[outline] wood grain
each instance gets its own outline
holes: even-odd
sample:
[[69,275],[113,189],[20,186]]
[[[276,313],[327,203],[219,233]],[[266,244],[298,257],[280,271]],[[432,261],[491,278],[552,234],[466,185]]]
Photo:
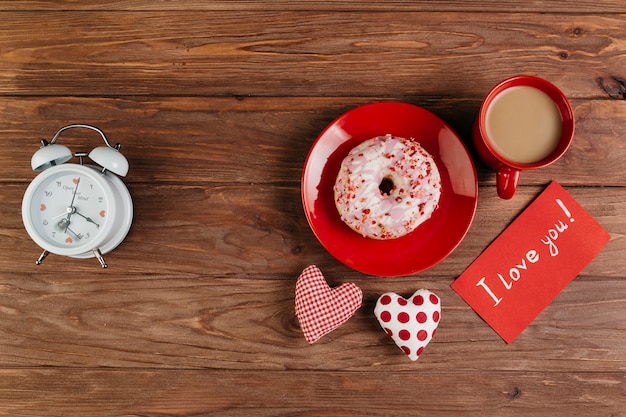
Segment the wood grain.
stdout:
[[[620,1],[388,1],[357,0],[271,1],[124,0],[79,2],[71,0],[0,1],[0,415],[21,417],[130,416],[154,417],[213,416],[581,416],[626,417],[626,324],[626,142],[623,135],[626,116],[626,6]],[[300,180],[306,156],[319,133],[338,116],[359,105],[392,99],[425,107],[450,124],[467,146],[478,170],[479,197],[475,218],[464,240],[448,258],[427,271],[396,278],[366,276],[347,267],[327,253],[309,228],[301,202]],[[552,180],[558,181],[611,234],[609,243],[512,344],[507,345],[449,286]],[[103,271],[96,261],[49,256],[40,267],[33,263],[41,251],[28,237],[19,215],[23,192],[35,175],[28,163],[41,142],[69,123],[91,123],[103,129],[112,143],[119,143],[131,166],[126,181],[135,203],[135,219],[126,241],[106,257],[109,268]],[[572,101],[576,118],[576,138],[565,156],[548,168],[523,172],[516,198],[504,202],[496,196],[494,172],[478,160],[471,144],[471,128],[483,97],[501,78],[522,73],[537,75],[556,83]],[[353,281],[364,291],[363,305],[348,322],[311,346],[304,341],[294,309],[295,279],[310,264],[319,265],[331,286]],[[438,333],[417,362],[410,362],[383,332],[372,313],[379,294],[392,290],[407,297],[419,288],[431,289],[442,298],[442,318]],[[99,136],[87,131],[69,131],[59,139],[77,153],[101,145]]]
[[[299,370],[366,371],[375,366],[383,372],[415,371],[418,366],[420,372],[474,372],[480,370],[566,372],[572,368],[580,372],[611,372],[625,368],[621,335],[626,329],[621,317],[626,311],[626,286],[622,280],[580,278],[571,283],[512,345],[507,345],[448,287],[454,278],[370,279],[359,277],[352,280],[364,289],[364,305],[348,323],[313,345],[305,343],[294,314],[293,301],[295,277],[262,278],[200,276],[191,278],[178,275],[128,277],[123,280],[79,274],[59,279],[53,274],[7,275],[1,281],[3,314],[7,319],[0,326],[3,337],[2,367],[54,366],[171,369],[235,369],[252,371]],[[409,297],[417,285],[431,289],[442,298],[442,321],[437,334],[417,365],[406,358],[380,328],[373,314],[376,298],[390,288]],[[328,273],[330,283],[340,284],[346,278]]]
[[[617,94],[623,99],[624,37],[626,22],[623,15],[561,15],[555,20],[551,14],[387,12],[368,13],[358,12],[221,12],[203,13],[179,11],[174,14],[155,12],[78,12],[60,13],[7,12],[0,15],[0,48],[2,55],[0,78],[0,93],[7,95],[78,95],[100,96],[165,95],[246,97],[251,96],[358,96],[364,94],[389,97],[425,96],[482,98],[496,82],[508,76],[523,73],[539,75],[563,87],[568,97],[601,98]],[[43,21],[42,32],[34,31],[28,21]]]
[[[521,374],[506,372],[461,373],[457,372],[435,373],[407,372],[396,374],[382,373],[375,370],[364,372],[261,372],[251,379],[248,372],[214,370],[157,372],[146,370],[23,369],[2,371],[0,382],[0,399],[2,410],[14,416],[48,417],[89,415],[96,412],[99,416],[118,416],[121,408],[127,416],[240,416],[273,416],[282,415],[343,417],[356,415],[354,410],[362,410],[358,415],[385,416],[392,410],[395,416],[416,416],[415,412],[427,415],[486,416],[517,416],[521,413],[567,417],[574,415],[590,415],[623,416],[623,408],[613,400],[623,395],[624,377],[619,373],[547,373],[538,371]],[[311,404],[309,399],[321,396],[328,400]],[[27,403],[21,401],[25,395],[33,399]],[[272,394],[268,396],[267,385],[273,386]],[[564,397],[572,397],[572,401],[562,402]],[[18,381],[9,386],[6,381]]]
[[[268,186],[144,186],[132,186],[131,192],[135,201],[135,219],[129,235],[120,250],[111,254],[109,262],[111,269],[118,263],[125,273],[152,274],[166,273],[216,275],[289,275],[294,279],[309,262],[334,269],[340,266],[322,247],[309,229],[299,198],[300,188]],[[432,276],[458,276],[539,193],[543,188],[525,187],[518,191],[514,205],[498,199],[493,187],[479,189],[480,200],[476,215],[467,237],[449,258],[426,273]],[[626,267],[622,260],[626,242],[626,223],[623,214],[626,210],[626,195],[622,187],[571,189],[572,194],[612,235],[612,240],[583,274],[620,278],[626,276]],[[0,262],[3,271],[38,273],[43,271],[33,263],[41,251],[28,238],[16,208],[21,204],[21,187],[5,186],[11,193],[4,199],[0,219],[0,230],[6,237],[19,238],[4,249]],[[46,261],[47,267],[57,271],[78,271],[107,275],[109,271],[95,271],[91,262],[50,256]]]
[[[28,162],[42,139],[50,140],[57,130],[69,123],[92,123],[103,129],[111,141],[122,143],[122,153],[129,159],[131,168],[125,180],[131,183],[177,183],[192,184],[226,183],[261,184],[270,183],[299,184],[306,157],[316,138],[329,123],[345,112],[357,106],[385,99],[378,97],[341,99],[337,98],[248,98],[240,100],[225,98],[144,98],[140,97],[108,98],[43,97],[27,98],[7,98],[0,103],[0,113],[6,121],[0,128],[3,139],[0,143],[0,154],[13,154],[20,164],[0,166],[0,182],[28,182],[35,176]],[[576,133],[572,146],[560,161],[545,169],[523,172],[521,184],[545,184],[554,179],[566,185],[615,186],[626,184],[626,144],[620,139],[622,122],[626,116],[626,100],[583,100],[577,99],[573,101],[576,120]],[[429,109],[453,127],[472,153],[471,128],[481,101],[455,99],[427,100],[417,97],[407,102]],[[75,151],[89,151],[103,141],[95,132],[80,131],[64,133],[58,140]],[[495,175],[474,156],[482,184],[494,184]]]
[[252,2],[244,0],[216,0],[208,2],[199,2],[195,0],[179,0],[175,2],[164,0],[154,0],[148,3],[140,0],[95,0],[87,2],[79,2],[72,0],[1,0],[0,9],[10,11],[85,11],[161,11],[176,12],[193,10],[198,11],[282,11],[286,10],[297,11],[323,10],[330,11],[441,11],[450,12],[454,11],[495,12],[549,12],[561,14],[565,11],[579,13],[608,14],[625,12],[624,4],[618,0],[580,1],[555,0],[550,2],[530,1],[521,3],[514,0],[486,1],[474,0],[460,2],[456,0],[442,0],[435,3],[427,0],[391,0],[383,2],[372,0],[313,0],[305,2],[295,2],[287,0],[277,0],[271,1],[261,0]]

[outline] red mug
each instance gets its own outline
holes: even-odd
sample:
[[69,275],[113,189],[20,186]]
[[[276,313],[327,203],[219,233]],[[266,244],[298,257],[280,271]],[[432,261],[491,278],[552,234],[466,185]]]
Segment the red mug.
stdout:
[[519,75],[502,81],[487,94],[481,106],[473,128],[473,141],[477,151],[482,160],[496,170],[496,181],[498,196],[504,199],[512,198],[516,190],[521,170],[542,168],[556,161],[563,155],[570,145],[574,135],[574,115],[572,107],[565,95],[554,85],[544,79],[532,76]]

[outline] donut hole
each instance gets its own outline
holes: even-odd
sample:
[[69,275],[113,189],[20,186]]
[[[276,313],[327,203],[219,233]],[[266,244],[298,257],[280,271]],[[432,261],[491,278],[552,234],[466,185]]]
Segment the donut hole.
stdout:
[[379,189],[382,195],[386,196],[390,196],[393,189],[394,189],[395,185],[393,181],[390,177],[384,177],[379,185]]

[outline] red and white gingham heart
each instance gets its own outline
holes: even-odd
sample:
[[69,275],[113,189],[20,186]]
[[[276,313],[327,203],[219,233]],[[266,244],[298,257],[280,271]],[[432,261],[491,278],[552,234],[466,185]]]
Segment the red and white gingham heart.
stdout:
[[436,332],[441,315],[440,298],[428,290],[419,289],[408,300],[392,292],[386,293],[380,296],[376,304],[374,312],[381,326],[400,348],[414,361],[419,357]]
[[362,290],[353,283],[345,283],[335,288],[330,288],[321,272],[316,266],[312,265],[306,268],[299,277],[296,284],[295,297],[295,311],[305,337],[308,343],[313,343],[326,334],[332,331],[348,320],[362,304]]

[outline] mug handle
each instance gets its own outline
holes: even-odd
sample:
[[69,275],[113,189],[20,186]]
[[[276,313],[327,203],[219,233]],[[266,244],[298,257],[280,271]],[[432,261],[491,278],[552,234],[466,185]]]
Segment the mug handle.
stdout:
[[500,198],[505,199],[511,199],[515,193],[519,179],[520,174],[519,170],[507,167],[503,167],[498,169],[496,175],[496,179],[497,191]]

